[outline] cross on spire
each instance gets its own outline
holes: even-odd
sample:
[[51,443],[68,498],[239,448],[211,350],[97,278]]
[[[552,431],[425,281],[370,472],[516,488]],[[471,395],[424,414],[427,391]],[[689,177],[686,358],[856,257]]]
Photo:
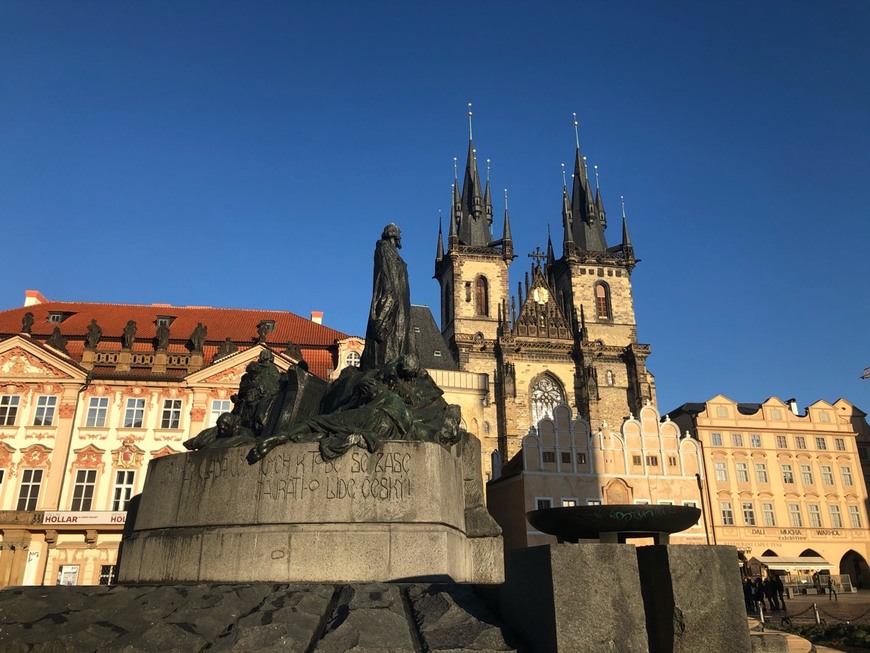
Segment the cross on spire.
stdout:
[[535,260],[539,268],[541,266],[541,262],[547,260],[547,254],[540,249],[539,245],[533,253],[528,254],[528,257],[535,259]]

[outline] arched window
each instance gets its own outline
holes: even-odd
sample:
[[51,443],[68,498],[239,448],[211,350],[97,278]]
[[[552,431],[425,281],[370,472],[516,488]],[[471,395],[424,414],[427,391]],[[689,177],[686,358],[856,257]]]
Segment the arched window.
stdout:
[[549,376],[542,376],[531,386],[531,401],[532,425],[535,427],[542,418],[553,418],[553,410],[556,405],[564,402],[564,397],[559,383],[553,378]]
[[476,315],[484,316],[488,316],[488,283],[485,277],[479,275],[475,282],[475,311]]
[[595,302],[597,317],[600,319],[611,319],[612,317],[610,306],[610,298],[609,289],[607,285],[603,283],[598,283],[595,287]]
[[347,366],[351,366],[358,367],[360,366],[360,354],[352,351],[347,354],[346,358],[346,362]]

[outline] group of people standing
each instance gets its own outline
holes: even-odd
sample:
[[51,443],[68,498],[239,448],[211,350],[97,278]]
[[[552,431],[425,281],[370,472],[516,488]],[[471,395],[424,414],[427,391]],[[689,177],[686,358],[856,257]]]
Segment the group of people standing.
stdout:
[[786,610],[785,595],[785,588],[780,576],[774,575],[764,578],[758,577],[754,579],[747,577],[744,581],[743,590],[747,612],[756,612],[759,606],[764,607],[767,599],[767,609],[775,611]]

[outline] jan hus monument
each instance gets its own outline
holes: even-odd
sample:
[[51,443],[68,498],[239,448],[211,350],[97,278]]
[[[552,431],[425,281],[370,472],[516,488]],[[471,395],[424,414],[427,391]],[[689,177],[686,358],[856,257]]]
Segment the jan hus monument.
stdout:
[[410,328],[410,296],[406,264],[400,256],[401,232],[395,224],[386,225],[375,249],[372,299],[360,368],[348,367],[329,385],[306,372],[304,362],[281,374],[266,348],[242,377],[232,411],[220,416],[216,425],[184,443],[192,451],[151,461],[141,500],[122,544],[119,579],[123,583],[205,582],[356,582],[430,579],[482,583],[502,583],[504,575],[501,531],[483,505],[479,440],[462,429],[460,407],[447,404],[442,392],[416,358]]

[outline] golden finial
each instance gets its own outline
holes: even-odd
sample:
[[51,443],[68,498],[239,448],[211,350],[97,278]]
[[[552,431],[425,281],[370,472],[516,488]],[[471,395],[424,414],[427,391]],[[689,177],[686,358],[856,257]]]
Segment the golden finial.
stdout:
[[490,180],[490,165],[491,161],[488,157],[486,160],[487,167],[486,168],[487,172],[487,176],[486,178],[488,183]]
[[563,181],[563,187],[567,187],[566,180],[566,174],[565,165],[563,162],[561,165]]
[[620,198],[622,214],[623,219],[627,218],[626,217],[625,208],[624,196],[621,195]]
[[469,139],[473,141],[472,122],[472,104],[470,101],[468,104],[468,110],[469,132]]
[[454,179],[457,179],[457,157],[454,157],[453,159],[454,175]]
[[596,183],[596,190],[600,190],[599,178],[598,165],[596,164],[592,167],[594,167]]
[[506,188],[505,187],[504,192],[505,211],[507,211],[508,207],[508,189]]
[[575,140],[577,149],[579,150],[579,136],[578,125],[579,125],[576,112],[573,115],[573,123],[575,134]]

